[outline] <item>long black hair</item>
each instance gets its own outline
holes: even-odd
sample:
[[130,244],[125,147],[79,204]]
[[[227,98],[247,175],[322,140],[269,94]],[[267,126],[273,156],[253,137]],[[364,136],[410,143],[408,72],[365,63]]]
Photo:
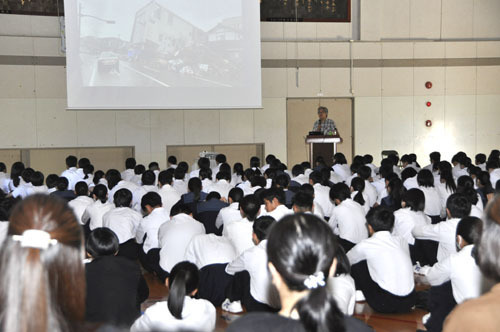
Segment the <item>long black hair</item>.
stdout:
[[175,265],[172,269],[168,278],[169,288],[169,293],[167,303],[170,312],[176,319],[182,319],[182,311],[183,309],[185,296],[189,295],[198,288],[199,282],[199,272],[197,266],[187,261],[183,261]]
[[363,192],[365,188],[365,184],[364,180],[359,177],[354,177],[351,182],[351,186],[357,193],[354,198],[352,199],[362,205],[366,204],[363,196]]
[[[329,225],[312,214],[293,214],[285,217],[273,227],[268,239],[267,250],[268,258],[282,278],[289,289],[295,291],[309,290],[307,294],[294,305],[299,314],[300,320],[306,331],[318,332],[337,331],[344,331],[343,315],[338,308],[332,295],[327,290],[325,286],[328,275],[337,251],[337,241]],[[309,282],[312,276],[319,277],[322,273],[324,277],[324,283],[313,282],[313,286]]]

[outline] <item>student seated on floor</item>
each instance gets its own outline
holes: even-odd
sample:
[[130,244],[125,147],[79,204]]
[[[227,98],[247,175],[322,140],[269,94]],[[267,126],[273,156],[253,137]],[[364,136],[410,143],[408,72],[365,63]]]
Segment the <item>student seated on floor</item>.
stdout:
[[333,296],[339,309],[346,315],[352,316],[354,312],[356,301],[356,289],[354,280],[350,274],[351,268],[349,261],[342,247],[338,245],[338,249],[336,254],[337,266],[334,277],[328,277],[327,287],[329,291]]
[[97,228],[89,234],[87,245],[87,252],[92,260],[85,265],[87,283],[86,310],[86,321],[108,323],[122,327],[129,327],[140,314],[140,304],[148,298],[149,290],[138,264],[124,257],[116,256],[119,246],[118,239],[114,232],[107,228]]
[[290,214],[294,212],[285,205],[286,201],[286,195],[282,188],[271,188],[270,189],[266,189],[263,193],[261,197],[264,202],[266,214],[272,217],[278,222],[283,216]]
[[137,227],[142,219],[142,215],[135,211],[131,208],[132,194],[128,189],[123,188],[115,192],[114,197],[114,204],[117,206],[103,215],[103,227],[106,227],[112,230],[118,238],[120,246],[118,255],[127,257],[131,259],[138,259],[138,246],[135,240]]
[[165,283],[169,290],[167,301],[161,301],[156,303],[147,309],[142,316],[137,319],[133,324],[131,328],[131,332],[146,331],[214,331],[216,322],[216,308],[207,300],[194,298],[198,290],[199,278],[199,272],[197,266],[187,261],[183,261],[175,265],[172,269],[170,275]]
[[336,238],[332,231],[326,223],[313,215],[300,213],[286,216],[280,221],[275,224],[269,235],[266,249],[269,262],[268,265],[272,280],[278,291],[282,305],[279,314],[263,312],[249,313],[229,325],[227,332],[271,331],[276,332],[335,331],[357,332],[372,331],[362,322],[354,318],[344,316],[337,306],[333,297],[326,287],[326,278],[334,275],[336,266],[335,256],[337,245]]
[[393,212],[381,206],[371,209],[367,216],[367,221],[370,238],[363,240],[346,253],[351,264],[351,274],[355,281],[357,289],[362,291],[367,302],[375,311],[383,313],[400,313],[409,312],[415,304],[416,298],[414,288],[413,266],[411,260],[407,240],[391,234],[394,223],[394,217]]
[[356,244],[369,236],[366,227],[366,223],[365,212],[362,206],[351,198],[351,193],[349,187],[343,183],[337,183],[330,189],[330,199],[334,202],[336,206],[329,221],[330,226],[339,237],[339,241],[343,248],[347,252]]
[[227,273],[234,276],[233,280],[225,292],[228,298],[222,305],[223,310],[229,310],[225,305],[235,301],[240,301],[245,308],[247,312],[254,311],[275,311],[275,308],[279,307],[279,299],[272,286],[270,277],[267,267],[267,256],[266,252],[267,236],[276,220],[269,216],[264,216],[255,220],[253,224],[252,240],[255,246],[245,251],[238,257],[227,265],[226,270]]
[[459,251],[431,267],[425,266],[416,272],[424,276],[431,286],[428,303],[430,312],[430,315],[425,324],[427,331],[441,331],[444,320],[457,304],[459,304],[468,299],[479,297],[481,293],[481,282],[482,274],[475,260],[476,254],[475,246],[479,241],[482,231],[483,225],[481,219],[474,217],[465,217],[458,222],[456,233],[456,246]]

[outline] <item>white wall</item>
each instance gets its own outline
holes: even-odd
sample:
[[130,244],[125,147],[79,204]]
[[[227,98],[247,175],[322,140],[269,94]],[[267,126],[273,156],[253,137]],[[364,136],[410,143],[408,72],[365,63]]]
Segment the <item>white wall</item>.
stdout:
[[[286,99],[316,97],[353,97],[355,108],[355,153],[372,153],[378,161],[381,149],[396,149],[403,153],[416,152],[423,163],[427,154],[436,149],[443,151],[446,158],[459,149],[471,154],[488,151],[500,145],[500,80],[500,66],[451,66],[423,67],[419,66],[395,67],[374,66],[356,67],[351,71],[349,67],[304,67],[299,69],[299,87],[296,87],[296,69],[279,66],[262,68],[263,110],[91,111],[66,111],[65,68],[60,66],[0,65],[0,120],[3,125],[0,131],[0,148],[37,147],[110,146],[134,145],[139,163],[157,160],[165,166],[166,145],[203,144],[265,143],[265,153],[273,153],[286,162]],[[269,60],[324,60],[372,60],[465,59],[500,58],[500,41],[489,41],[481,39],[500,39],[499,21],[497,17],[500,2],[492,0],[442,0],[431,0],[361,0],[359,8],[361,21],[353,13],[353,23],[262,23],[262,60]],[[61,56],[58,22],[54,17],[0,15],[0,56]],[[411,40],[424,38],[439,39],[465,39],[465,41],[431,41]],[[366,41],[349,42],[359,33]],[[424,88],[425,81],[432,81],[434,85],[430,91]],[[423,126],[427,118],[435,123],[430,129]],[[392,38],[404,38],[400,41],[380,41]],[[432,102],[432,108],[424,107],[427,100]],[[441,14],[434,14],[437,6]]]

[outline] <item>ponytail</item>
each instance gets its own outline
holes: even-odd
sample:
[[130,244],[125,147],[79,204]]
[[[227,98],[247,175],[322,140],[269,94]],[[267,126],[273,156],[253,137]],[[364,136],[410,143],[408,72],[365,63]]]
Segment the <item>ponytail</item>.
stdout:
[[345,331],[343,316],[332,295],[327,290],[325,286],[313,289],[299,301],[296,305],[297,310],[299,314],[300,320],[306,331],[323,332],[327,332],[332,331],[341,332]]
[[362,205],[366,204],[364,198],[362,194],[365,188],[365,184],[364,180],[359,177],[354,177],[351,182],[351,186],[354,190],[358,192],[354,198],[352,199]]
[[358,192],[353,199],[353,200],[357,202],[361,205],[363,206],[365,203],[365,201],[363,196],[361,192]]
[[198,288],[199,280],[199,272],[197,266],[189,262],[185,261],[177,264],[172,268],[170,275],[168,279],[169,285],[169,293],[167,303],[168,308],[172,316],[178,319],[182,319],[182,314],[185,296],[186,296],[194,291]]

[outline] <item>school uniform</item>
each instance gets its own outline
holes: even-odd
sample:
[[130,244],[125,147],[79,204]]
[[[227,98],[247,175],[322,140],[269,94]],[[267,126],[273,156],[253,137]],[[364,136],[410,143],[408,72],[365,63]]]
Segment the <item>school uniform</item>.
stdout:
[[140,213],[142,212],[141,202],[142,198],[146,193],[151,192],[158,192],[158,187],[154,185],[143,185],[139,187],[133,192],[132,208],[136,211]]
[[384,189],[386,189],[386,187],[385,178],[382,178],[374,180],[371,184],[376,189],[377,193],[377,201],[378,203],[378,198]]
[[128,328],[140,314],[140,304],[148,298],[149,294],[149,290],[138,265],[134,262],[123,257],[115,256],[103,256],[93,260],[85,265],[86,279],[86,321],[106,323]]
[[389,196],[389,194],[387,190],[387,188],[384,188],[378,195],[377,199],[377,203],[380,205],[383,199]]
[[374,233],[371,237],[362,241],[352,248],[347,254],[347,256],[351,264],[351,274],[355,280],[357,289],[362,290],[369,305],[376,311],[385,313],[400,312],[407,312],[411,309],[415,302],[413,268],[410,256],[408,244],[403,238],[391,235],[389,231],[380,231]]
[[431,240],[439,242],[437,254],[437,261],[439,262],[446,258],[452,254],[456,253],[456,246],[455,242],[456,230],[458,223],[461,219],[455,218],[442,222],[433,225],[417,226],[412,229],[412,234],[415,238],[420,239]]
[[403,183],[403,186],[408,190],[416,188],[420,188],[419,187],[417,180],[417,175],[415,175],[415,176],[407,178]]
[[28,196],[36,194],[48,194],[48,189],[46,185],[37,186],[31,185],[30,187],[26,188],[26,196]]
[[172,186],[177,192],[180,195],[186,194],[188,191],[188,186],[187,182],[181,179],[174,179],[173,182]]
[[247,180],[242,182],[235,186],[243,190],[244,196],[246,196],[254,193],[254,190],[250,189],[252,188],[251,185],[250,181]]
[[213,183],[208,190],[208,192],[212,192],[213,191],[218,192],[221,196],[222,197],[227,199],[229,195],[229,191],[234,188],[233,187],[228,181],[224,179],[220,179]]
[[83,214],[81,219],[83,224],[89,223],[90,230],[94,230],[96,228],[103,227],[103,215],[115,208],[115,204],[107,202],[103,203],[99,200],[97,200],[87,206]]
[[330,190],[330,187],[324,186],[318,183],[317,183],[313,185],[314,191],[314,205],[320,205],[325,217],[329,217],[331,216],[334,209],[334,204],[331,202],[329,194]]
[[203,267],[214,264],[222,264],[231,262],[237,257],[236,252],[230,241],[226,237],[218,236],[214,234],[201,234],[193,237],[186,248],[184,259],[193,263],[201,270]]
[[[440,181],[436,183],[435,184],[435,188],[437,189],[439,197],[442,210],[442,211],[446,212],[446,202],[450,195],[454,193],[451,189],[446,186],[446,183],[441,183]],[[445,217],[445,213],[441,215],[441,217]]]
[[106,227],[112,230],[117,236],[120,244],[124,243],[131,239],[135,239],[136,235],[136,231],[139,224],[142,219],[142,215],[130,208],[126,207],[119,207],[106,212],[103,216],[103,227]]
[[[266,248],[267,244],[267,240],[263,240],[259,244],[252,247],[245,251],[230,263],[226,266],[226,272],[231,275],[235,275],[239,272],[247,271],[249,275],[249,285],[244,285],[244,287],[249,289],[251,299],[247,300],[250,304],[245,306],[244,300],[242,304],[246,307],[253,305],[252,300],[256,301],[262,304],[275,308],[279,307],[279,296],[273,288],[271,275],[268,270],[267,263],[268,262]],[[231,301],[243,299],[230,298]]]
[[239,221],[233,222],[224,226],[223,235],[229,239],[233,245],[235,249],[238,256],[246,250],[251,248],[255,245],[252,240],[253,226],[253,222],[249,222],[247,218],[244,218]]
[[162,206],[166,211],[169,216],[170,212],[170,211],[173,205],[174,205],[180,200],[181,196],[171,185],[167,184],[164,184],[158,191],[158,193],[161,197],[162,202]]
[[[460,176],[469,176],[469,175],[466,168],[462,168],[459,163],[452,168],[452,174],[456,182]],[[491,180],[491,177],[490,178]]]
[[[368,195],[364,192],[362,192],[362,195],[365,202],[362,206],[365,212],[365,216],[367,214],[370,209],[369,200]],[[359,192],[357,191],[353,191],[351,194],[351,199],[353,199],[354,201],[354,197],[356,197]]]
[[406,208],[402,208],[394,212],[395,221],[392,233],[394,236],[398,236],[406,240],[407,244],[414,245],[415,243],[415,238],[412,234],[413,228],[417,226],[425,226],[431,224],[431,219],[425,214],[421,211],[414,211],[407,207]]
[[[152,210],[151,213],[143,218],[142,219],[139,224],[136,231],[136,242],[141,245],[144,241],[143,247],[143,251],[146,255],[150,249],[159,248],[158,237],[158,231],[161,225],[166,222],[170,219],[169,215],[164,207],[159,207]],[[147,239],[143,240],[145,235]]]
[[131,181],[135,174],[134,169],[127,169],[121,172],[121,178],[126,181]]
[[304,174],[299,174],[298,176],[291,178],[291,182],[293,181],[297,182],[301,187],[301,185],[309,183],[309,177]]
[[350,167],[346,164],[336,164],[332,166],[333,171],[341,177],[344,181],[349,177],[351,176],[351,172]]
[[75,184],[83,179],[83,175],[78,172],[76,167],[71,167],[61,173],[61,177],[64,177],[68,179],[68,190],[74,190]]
[[332,294],[338,307],[344,315],[352,316],[354,314],[354,310],[356,302],[355,298],[356,292],[355,282],[351,275],[347,274],[343,274],[333,277],[329,277],[327,283],[327,287],[328,291]]
[[242,182],[242,176],[235,173],[235,174],[232,175],[230,184],[233,186],[235,186],[240,183]]
[[213,186],[214,182],[213,183],[212,179],[207,178],[202,180],[201,179],[202,185],[202,190],[205,192],[210,193],[211,190],[212,192],[211,187]]
[[220,210],[217,216],[215,225],[218,229],[219,228],[224,225],[227,225],[232,222],[241,220],[242,217],[240,212],[239,203],[237,202],[233,202],[228,206]]
[[138,189],[138,185],[128,181],[121,180],[111,189],[110,190],[108,194],[108,201],[112,203],[113,203],[114,199],[114,195],[118,190],[123,189],[128,189],[132,194]]
[[79,196],[72,200],[68,203],[69,207],[71,207],[75,215],[78,222],[83,225],[82,217],[86,209],[90,204],[94,203],[94,200],[88,196],[82,195],[83,196]]
[[159,256],[159,265],[165,272],[169,273],[173,266],[184,259],[186,248],[191,240],[195,235],[204,234],[205,230],[204,225],[186,214],[182,213],[172,217],[170,221],[162,224],[159,229],[158,233],[159,245],[160,249]]
[[216,219],[218,214],[221,209],[227,207],[228,204],[216,198],[211,198],[211,199],[197,203],[195,209],[195,219],[203,223],[207,234],[212,233],[217,235],[221,235],[222,230],[216,227]]
[[419,186],[418,188],[424,193],[425,199],[425,204],[424,213],[431,217],[438,217],[444,214],[444,212],[442,208],[440,196],[437,190],[433,187],[429,187]]
[[281,220],[284,216],[292,214],[294,214],[293,210],[290,209],[285,206],[286,205],[280,204],[272,211],[266,213],[265,215],[273,217],[276,221],[277,221]]
[[26,198],[28,195],[28,191],[32,186],[32,184],[31,183],[27,183],[23,181],[23,183],[21,183],[11,192],[12,197],[16,198],[20,197],[22,199]]
[[216,320],[216,309],[209,301],[202,299],[196,299],[186,296],[184,299],[184,303],[181,315],[183,319],[177,319],[171,314],[168,308],[168,301],[157,302],[147,309],[142,316],[135,321],[131,327],[130,332],[157,331],[191,331],[202,332],[215,330]]
[[378,194],[377,195],[377,191],[373,185],[367,180],[365,180],[365,186],[364,193],[366,193],[368,198],[368,203],[371,208],[375,203],[376,203]]
[[349,198],[346,199],[336,206],[331,217],[328,222],[334,233],[338,235],[341,240],[345,240],[349,242],[344,245],[348,245],[348,247],[343,249],[347,252],[355,244],[357,244],[368,237],[368,231],[366,225],[365,213],[363,207],[358,203]]
[[432,287],[429,292],[429,299],[428,304],[431,315],[425,324],[428,331],[441,331],[443,323],[445,319],[455,306],[468,299],[476,298],[481,295],[482,275],[480,270],[472,256],[472,252],[474,245],[467,245],[458,252],[431,267],[425,266],[420,269],[419,273],[424,275],[427,280]]

